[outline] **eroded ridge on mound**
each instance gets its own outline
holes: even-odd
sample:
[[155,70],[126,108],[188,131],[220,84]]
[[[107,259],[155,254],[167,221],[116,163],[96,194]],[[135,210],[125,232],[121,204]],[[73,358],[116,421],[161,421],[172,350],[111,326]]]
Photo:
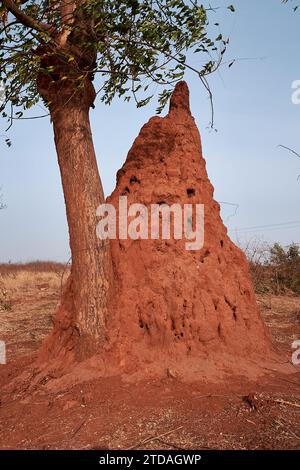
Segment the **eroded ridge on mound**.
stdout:
[[173,360],[176,365],[185,360],[186,368],[189,364],[199,364],[205,357],[219,362],[219,357],[231,356],[234,364],[238,357],[251,358],[259,355],[264,356],[270,349],[268,336],[256,303],[246,259],[241,250],[233,244],[221,219],[219,205],[213,198],[213,187],[207,175],[205,161],[202,155],[200,135],[190,111],[188,87],[185,82],[179,82],[171,99],[169,113],[165,118],[153,117],[144,125],[129,152],[125,163],[118,173],[116,188],[108,200],[118,209],[119,196],[127,195],[128,204],[141,203],[150,208],[150,204],[205,204],[205,246],[199,251],[186,251],[184,240],[115,240],[111,242],[116,285],[116,293],[111,318],[107,325],[112,348],[118,348],[121,365],[127,370],[156,363],[165,364]]

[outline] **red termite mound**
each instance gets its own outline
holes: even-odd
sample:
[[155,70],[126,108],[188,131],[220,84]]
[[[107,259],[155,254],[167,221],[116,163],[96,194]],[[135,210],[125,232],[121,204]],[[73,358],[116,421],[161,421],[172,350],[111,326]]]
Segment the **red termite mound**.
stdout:
[[118,239],[111,242],[116,289],[111,319],[107,324],[111,349],[118,352],[119,363],[125,371],[153,372],[158,369],[171,370],[175,369],[181,374],[193,375],[206,364],[233,372],[240,359],[251,360],[258,356],[265,356],[270,350],[270,342],[256,302],[245,254],[230,241],[220,215],[220,206],[213,198],[213,188],[208,178],[201,148],[200,136],[189,108],[189,91],[185,82],[179,82],[171,98],[169,114],[165,117],[154,117],[143,127],[129,152],[125,163],[118,173],[116,188],[108,200],[118,211],[119,197],[126,195],[128,206],[133,203],[142,203],[150,209],[150,204],[204,204],[205,217],[204,244],[203,249],[191,251],[186,249],[184,240],[146,240]]

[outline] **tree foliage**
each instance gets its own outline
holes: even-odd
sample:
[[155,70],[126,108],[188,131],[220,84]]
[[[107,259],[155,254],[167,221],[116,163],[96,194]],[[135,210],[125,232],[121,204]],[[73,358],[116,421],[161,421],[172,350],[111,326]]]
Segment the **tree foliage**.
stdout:
[[254,253],[247,253],[250,265],[252,275],[256,291],[260,293],[269,292],[273,293],[277,295],[289,292],[300,294],[300,245],[294,243],[287,247],[283,247],[279,242],[271,246],[267,246],[256,244]]
[[[293,2],[295,0],[281,0],[283,4],[284,2],[285,4]],[[300,5],[295,5],[294,4],[293,9],[294,12],[298,10],[299,6]]]
[[270,264],[274,266],[276,275],[276,280],[280,288],[285,288],[294,292],[298,294],[300,293],[300,247],[294,243],[287,248],[283,248],[280,244],[276,243],[270,250],[271,256]]
[[[116,95],[127,101],[134,99],[138,107],[147,104],[153,95],[153,83],[163,87],[159,97],[158,113],[168,100],[174,86],[183,76],[186,68],[195,72],[211,96],[206,77],[219,66],[228,42],[220,33],[218,23],[210,23],[209,15],[215,15],[216,10],[209,6],[205,7],[196,0],[191,1],[173,0],[118,0],[114,1],[84,0],[1,0],[1,8],[2,26],[1,30],[0,77],[5,86],[6,96],[2,109],[3,116],[10,121],[22,117],[24,111],[36,104],[40,98],[37,86],[37,80],[41,73],[46,74],[54,81],[63,82],[69,80],[72,73],[74,93],[84,84],[86,78],[93,80],[97,74],[99,78],[96,83],[100,86],[97,91],[104,103],[109,104]],[[49,61],[44,62],[45,56],[59,56],[61,63],[65,63],[64,72]],[[228,11],[234,11],[234,6],[228,5]]]

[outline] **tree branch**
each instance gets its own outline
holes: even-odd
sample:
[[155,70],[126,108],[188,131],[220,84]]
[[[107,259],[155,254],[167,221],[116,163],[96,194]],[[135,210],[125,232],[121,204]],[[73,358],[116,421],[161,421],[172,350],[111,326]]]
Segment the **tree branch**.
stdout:
[[294,150],[286,146],[283,145],[279,145],[277,146],[287,150],[299,158],[300,158],[300,154],[298,153]]
[[25,26],[34,30],[41,32],[51,33],[55,32],[55,28],[52,26],[46,23],[37,21],[26,14],[15,4],[13,0],[2,0],[3,5],[4,5],[11,14],[21,23]]

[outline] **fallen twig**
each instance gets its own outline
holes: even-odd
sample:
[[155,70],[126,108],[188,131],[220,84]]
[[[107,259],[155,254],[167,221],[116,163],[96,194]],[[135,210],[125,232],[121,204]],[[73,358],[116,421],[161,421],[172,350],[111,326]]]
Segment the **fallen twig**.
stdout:
[[248,419],[246,419],[246,421],[254,425],[255,425],[255,422],[252,421]]
[[164,440],[160,438],[157,438],[156,440],[161,443],[167,446],[173,447],[174,449],[181,450],[189,450],[183,447],[181,447],[177,444],[170,442]]
[[204,398],[211,398],[218,397],[225,398],[231,397],[242,398],[242,397],[234,393],[230,394],[216,394],[198,395],[194,396],[193,398],[201,399]]
[[300,404],[299,404],[292,402],[287,401],[282,399],[271,399],[271,401],[281,404],[291,406],[298,408],[300,408]]
[[73,437],[78,433],[85,423],[86,423],[87,419],[84,419],[80,424],[75,430],[72,435],[71,438],[75,438]]
[[157,436],[153,436],[142,441],[126,449],[127,450],[131,450],[142,445],[154,440],[157,440],[183,428],[183,426],[181,426],[179,427],[164,433]]

